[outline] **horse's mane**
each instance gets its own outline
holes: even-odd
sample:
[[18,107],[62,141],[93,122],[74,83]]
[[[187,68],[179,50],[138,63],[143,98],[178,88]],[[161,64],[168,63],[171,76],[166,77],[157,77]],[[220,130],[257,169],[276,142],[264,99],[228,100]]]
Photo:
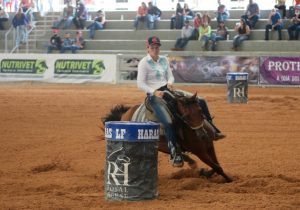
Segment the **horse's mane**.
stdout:
[[121,118],[122,114],[123,114],[127,111],[128,111],[130,107],[122,105],[123,104],[118,104],[120,105],[117,105],[110,110],[110,111],[105,117],[101,118],[101,119],[104,125],[105,122],[112,121],[119,121]]

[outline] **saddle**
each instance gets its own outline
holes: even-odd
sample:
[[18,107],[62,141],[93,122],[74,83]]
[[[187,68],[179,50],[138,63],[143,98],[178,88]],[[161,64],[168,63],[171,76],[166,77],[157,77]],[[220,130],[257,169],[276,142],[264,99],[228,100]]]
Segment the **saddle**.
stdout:
[[[150,121],[159,123],[158,119],[154,113],[149,103],[149,98],[148,95],[145,99],[144,103],[140,105],[140,106],[135,112],[132,117],[132,121],[145,122]],[[164,86],[158,90],[166,91],[166,95],[165,93],[163,99],[163,104],[171,117],[174,124],[177,124],[179,119],[177,112],[175,96],[174,94],[179,95],[169,90],[168,90],[166,86]],[[160,123],[160,135],[165,135],[164,125]],[[181,132],[177,132],[178,137],[179,137],[183,135],[179,133]]]

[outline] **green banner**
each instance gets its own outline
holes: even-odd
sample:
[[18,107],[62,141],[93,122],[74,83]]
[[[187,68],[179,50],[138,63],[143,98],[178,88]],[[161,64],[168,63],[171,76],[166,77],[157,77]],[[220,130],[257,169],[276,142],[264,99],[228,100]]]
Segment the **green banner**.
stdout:
[[96,60],[98,59],[92,60],[64,59],[60,59],[55,61],[54,70],[54,74],[74,74],[95,75],[99,75],[105,70],[105,66],[104,65],[103,60]]

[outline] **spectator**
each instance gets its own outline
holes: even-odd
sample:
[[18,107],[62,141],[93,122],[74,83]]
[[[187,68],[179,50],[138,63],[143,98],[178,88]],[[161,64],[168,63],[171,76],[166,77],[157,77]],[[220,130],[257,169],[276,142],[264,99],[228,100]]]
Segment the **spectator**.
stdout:
[[55,28],[59,28],[63,25],[62,29],[66,29],[71,27],[72,21],[74,17],[74,8],[71,4],[67,4],[64,8],[63,11],[62,18],[58,21],[55,22],[53,26]]
[[61,53],[63,53],[67,50],[71,50],[71,51],[73,54],[77,52],[75,51],[79,48],[77,46],[76,48],[74,41],[71,37],[71,34],[68,32],[66,32],[64,36],[63,44],[62,45],[61,49]]
[[241,18],[243,18],[248,26],[251,28],[249,29],[253,29],[255,26],[260,17],[260,12],[258,4],[253,2],[253,0],[249,0],[249,3],[246,10],[245,15],[241,16]]
[[280,11],[282,11],[282,18],[286,18],[286,4],[285,6],[286,0],[276,0],[277,3],[274,7],[278,9]]
[[31,4],[30,2],[27,10],[25,14],[26,14],[28,19],[31,24],[33,24],[35,20],[34,13],[35,6],[34,2],[31,2]]
[[208,12],[204,12],[203,17],[202,15],[202,20],[203,24],[204,22],[208,25],[212,24],[211,23],[211,17],[210,17]]
[[8,13],[1,7],[0,8],[0,30],[4,30],[4,26],[3,23],[8,21],[9,17]]
[[229,12],[224,4],[221,3],[221,0],[218,0],[217,16],[217,22],[219,23],[221,21],[226,21],[229,17],[230,16]]
[[232,49],[236,51],[237,51],[239,46],[240,46],[242,42],[249,39],[250,32],[250,28],[246,23],[246,22],[242,17],[240,20],[240,23],[237,23],[235,27],[235,31],[239,33],[233,38],[233,45]]
[[273,31],[277,30],[278,32],[278,39],[281,40],[282,40],[282,35],[281,31],[283,27],[281,16],[279,12],[277,12],[275,8],[273,8],[270,13],[269,16],[269,24],[266,25],[265,32],[265,39],[266,41],[269,40],[269,30],[271,29]]
[[80,2],[78,7],[76,9],[75,17],[73,18],[73,22],[77,29],[84,29],[86,20],[87,20],[88,13],[86,8],[84,4],[81,2]]
[[296,6],[300,4],[300,0],[293,0],[293,5]]
[[30,5],[28,0],[21,0],[19,7],[22,8],[23,13],[27,13],[25,12],[29,9]]
[[148,29],[153,30],[151,29],[156,29],[156,24],[158,20],[159,22],[162,13],[160,9],[156,6],[155,5],[154,7],[152,2],[149,2],[148,5],[148,14],[147,19],[148,17],[147,25]]
[[134,21],[134,26],[135,30],[137,30],[139,22],[143,22],[147,21],[148,8],[147,7],[144,1],[143,3],[142,1],[141,6],[138,7],[138,9],[136,17]]
[[23,13],[22,8],[19,8],[18,11],[13,18],[12,21],[13,26],[16,30],[16,45],[18,48],[20,44],[24,44],[27,43],[27,26],[29,26],[29,22],[25,14]]
[[183,28],[182,29],[181,33],[181,37],[177,39],[175,46],[175,48],[171,49],[177,51],[184,50],[184,49],[188,42],[191,38],[193,33],[194,28],[189,24],[189,20],[185,20],[185,24]]
[[93,19],[93,23],[92,23],[86,28],[89,29],[89,37],[90,39],[94,39],[95,35],[95,32],[96,30],[100,30],[104,29],[106,19],[105,18],[105,14],[102,10],[98,10],[94,18]]
[[176,28],[177,29],[181,29],[183,26],[184,17],[183,14],[183,8],[182,8],[180,3],[177,3],[176,9],[176,13],[171,17],[171,23],[170,28],[172,29]]
[[193,20],[194,16],[195,16],[194,13],[189,7],[187,3],[184,3],[183,12],[184,20]]
[[73,46],[75,50],[81,50],[85,48],[85,41],[83,37],[82,36],[82,30],[81,32],[80,30],[76,32],[76,35],[75,40]]
[[295,10],[295,14],[294,17],[291,18],[292,23],[293,24],[288,27],[289,40],[298,40],[299,36],[300,28],[300,10],[296,9],[298,10]]
[[198,40],[199,36],[199,27],[203,24],[202,21],[202,16],[200,12],[198,14],[197,12],[193,21],[194,30],[193,31],[192,38],[190,39],[194,40]]
[[199,28],[199,38],[198,38],[202,43],[202,49],[204,50],[208,50],[208,46],[209,42],[211,39],[211,27],[207,22],[203,22],[203,23]]
[[221,40],[226,40],[228,35],[228,29],[225,25],[225,22],[223,21],[219,21],[219,25],[216,31],[216,33],[212,33],[211,42],[212,40],[212,45],[211,50],[214,51],[216,50],[217,42]]
[[47,50],[47,53],[51,53],[54,50],[59,50],[59,51],[61,50],[62,42],[61,38],[58,33],[59,33],[59,30],[57,29],[53,29],[53,35],[51,36]]

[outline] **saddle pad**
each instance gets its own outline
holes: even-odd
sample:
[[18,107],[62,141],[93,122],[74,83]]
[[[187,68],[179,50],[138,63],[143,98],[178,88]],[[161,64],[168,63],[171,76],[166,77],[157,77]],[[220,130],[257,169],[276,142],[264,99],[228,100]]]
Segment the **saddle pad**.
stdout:
[[[134,113],[131,119],[131,121],[140,122],[147,122],[151,121],[154,122],[158,122],[158,121],[154,114],[148,110],[147,109],[144,103],[139,106],[139,107]],[[160,135],[164,135],[165,132],[164,131],[163,125],[160,122]]]

